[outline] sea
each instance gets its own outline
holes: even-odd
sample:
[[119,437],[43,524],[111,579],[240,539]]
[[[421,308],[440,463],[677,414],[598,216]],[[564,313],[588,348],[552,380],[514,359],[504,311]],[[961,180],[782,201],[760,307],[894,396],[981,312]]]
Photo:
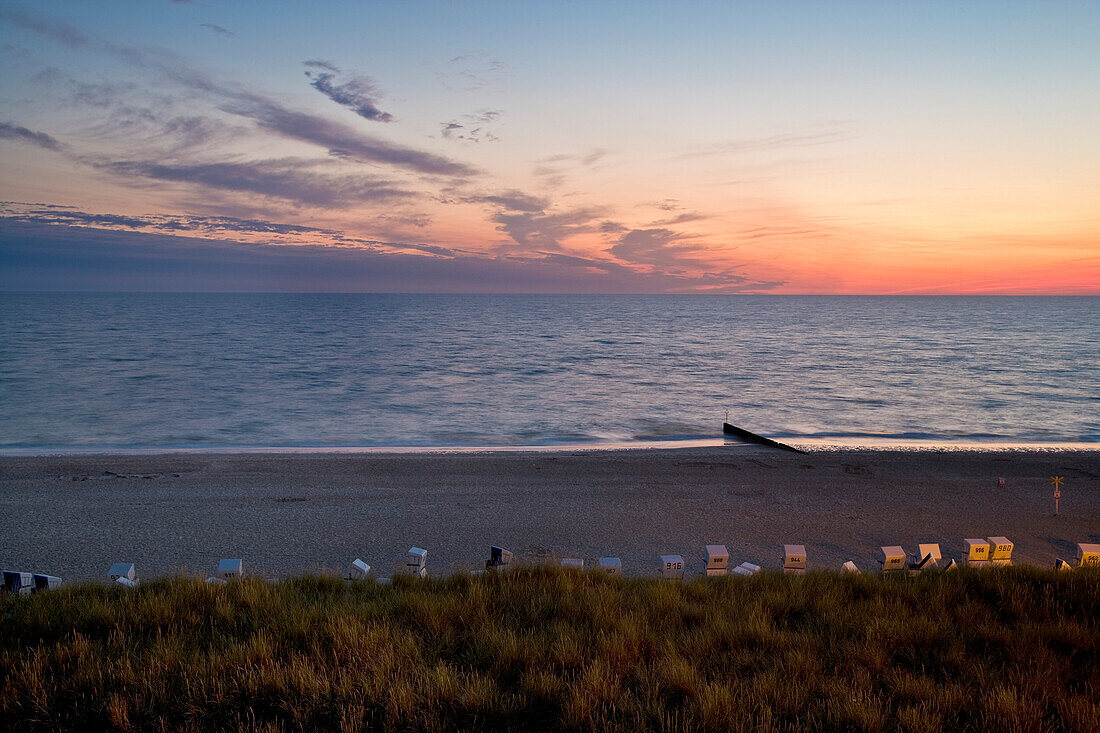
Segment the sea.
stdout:
[[778,440],[805,446],[1079,446],[1100,444],[1100,297],[904,297],[658,295],[639,296],[351,294],[86,294],[0,293],[0,453],[11,455],[75,451],[559,448],[721,444],[723,421]]

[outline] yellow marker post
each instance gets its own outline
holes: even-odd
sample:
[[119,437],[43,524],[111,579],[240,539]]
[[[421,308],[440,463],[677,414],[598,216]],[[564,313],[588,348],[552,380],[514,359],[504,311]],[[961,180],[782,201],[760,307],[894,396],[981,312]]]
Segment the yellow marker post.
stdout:
[[1061,495],[1060,488],[1063,482],[1063,477],[1059,476],[1051,476],[1051,483],[1054,487],[1054,491],[1053,494],[1055,502],[1055,515],[1059,514],[1059,500]]

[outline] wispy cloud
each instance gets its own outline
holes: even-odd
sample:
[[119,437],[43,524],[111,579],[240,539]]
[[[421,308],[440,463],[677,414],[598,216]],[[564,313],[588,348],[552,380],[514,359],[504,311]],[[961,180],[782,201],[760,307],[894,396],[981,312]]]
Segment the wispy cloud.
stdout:
[[549,206],[549,201],[514,189],[494,194],[465,197],[463,201],[469,203],[484,203],[494,205],[508,211],[531,212],[541,212]]
[[[357,203],[379,202],[419,195],[386,179],[350,173],[335,174],[317,170],[317,161],[292,158],[252,161],[186,164],[147,160],[112,160],[97,156],[71,154],[58,140],[47,134],[0,122],[0,138],[14,139],[63,153],[75,161],[117,175],[122,182],[132,185],[137,181],[156,180],[192,184],[214,189],[271,197],[306,205],[331,208]],[[195,134],[204,135],[203,128],[199,124],[199,130],[184,130],[183,135]]]
[[17,11],[0,10],[0,18],[51,38],[70,47],[90,47],[105,53],[132,67],[154,72],[196,93],[207,95],[225,112],[250,119],[263,129],[280,136],[323,147],[333,154],[365,162],[385,164],[425,174],[459,177],[473,176],[478,172],[474,167],[439,155],[405,146],[361,133],[344,124],[306,112],[290,109],[268,97],[237,84],[222,82],[207,74],[191,67],[186,60],[168,52],[152,52],[91,38],[72,26],[45,16]]
[[210,23],[199,23],[200,27],[204,27],[220,35],[231,37],[237,37],[236,33],[218,25]]
[[607,155],[607,150],[596,148],[587,153],[579,154],[559,154],[547,157],[538,161],[533,171],[534,175],[542,180],[545,185],[556,187],[563,185],[569,173],[580,168],[590,168],[595,165]]
[[375,80],[365,75],[353,74],[345,75],[334,63],[318,60],[303,62],[307,67],[305,74],[310,80],[310,86],[341,106],[347,107],[364,119],[381,122],[392,122],[392,115],[379,109],[376,102],[380,95]]
[[0,138],[16,140],[47,149],[57,151],[63,150],[63,145],[56,139],[45,133],[30,130],[24,127],[0,122]]
[[30,224],[56,225],[110,229],[121,228],[151,232],[209,235],[239,234],[292,235],[321,235],[335,239],[344,238],[343,233],[332,229],[254,219],[222,216],[166,215],[124,215],[109,213],[92,213],[65,206],[17,202],[0,202],[0,220]]
[[269,99],[256,94],[242,92],[235,95],[222,94],[225,99],[220,108],[224,111],[251,119],[266,130],[285,137],[322,146],[332,154],[365,162],[382,163],[427,174],[466,177],[475,175],[478,171],[471,166],[431,153],[393,143],[359,133],[346,125],[311,114],[289,109]]
[[845,122],[833,122],[816,129],[803,132],[791,132],[753,138],[723,141],[680,155],[679,159],[686,159],[719,155],[723,155],[823,145],[851,139],[852,135],[849,124]]
[[146,161],[116,161],[101,166],[121,176],[135,176],[166,181],[196,184],[210,188],[270,196],[303,204],[328,208],[356,203],[373,202],[414,196],[412,192],[397,187],[390,181],[358,175],[331,175],[311,171],[303,160],[286,159],[232,163],[214,163],[191,165],[176,165]]
[[672,226],[704,220],[710,218],[708,215],[697,212],[687,212],[668,218],[656,220],[649,225],[651,227],[663,227]]
[[448,68],[438,73],[439,80],[449,89],[472,92],[500,82],[509,70],[509,66],[502,61],[490,57],[486,52],[479,51],[456,56],[451,59]]
[[487,142],[496,142],[501,139],[490,129],[490,125],[498,120],[504,112],[500,110],[485,109],[471,114],[463,115],[460,121],[456,119],[440,124],[441,134],[444,139],[474,143]]
[[54,39],[71,48],[81,47],[89,44],[89,38],[82,32],[71,25],[42,14],[35,14],[16,9],[0,8],[0,19],[7,21],[26,29]]

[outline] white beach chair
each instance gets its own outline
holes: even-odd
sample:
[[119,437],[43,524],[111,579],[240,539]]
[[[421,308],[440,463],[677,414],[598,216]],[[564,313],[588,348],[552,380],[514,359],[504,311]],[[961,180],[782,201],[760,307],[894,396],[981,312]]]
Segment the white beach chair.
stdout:
[[357,558],[350,563],[348,570],[347,580],[355,581],[368,579],[371,567],[361,559]]
[[218,564],[215,576],[227,581],[232,580],[239,579],[244,577],[243,566],[243,560],[239,559],[221,559]]
[[710,577],[723,576],[727,574],[729,565],[729,552],[725,545],[706,545],[705,550],[704,564],[705,570],[705,576]]
[[761,566],[748,562],[744,562],[730,570],[731,575],[735,574],[739,576],[749,577],[758,573],[761,571]]
[[18,595],[23,595],[32,593],[35,588],[33,574],[19,571],[3,571],[3,575],[4,587],[7,592]]
[[892,572],[900,571],[905,569],[906,555],[904,549],[900,546],[882,546],[880,549],[882,557],[878,562],[882,565],[882,571],[884,574]]
[[805,545],[784,545],[783,573],[800,575],[804,574],[807,567],[807,555]]
[[118,576],[114,582],[125,587],[131,588],[137,586],[137,582],[125,576]]
[[491,546],[490,551],[490,558],[486,561],[485,568],[491,570],[507,570],[514,566],[514,554],[510,551],[498,546]]
[[44,574],[33,574],[34,592],[40,592],[56,590],[62,586],[62,578],[55,576]]
[[598,566],[601,571],[609,575],[618,576],[622,576],[622,563],[620,558],[616,557],[601,557],[598,561]]
[[228,583],[225,579],[215,576],[209,576],[204,582],[209,585],[225,585]]
[[842,571],[849,573],[862,573],[856,564],[850,560],[845,562],[842,566]]
[[125,578],[132,583],[137,583],[135,563],[122,562],[113,564],[109,569],[107,574],[110,581],[117,581],[121,578]]
[[658,559],[658,574],[663,579],[669,580],[682,579],[684,576],[684,562],[681,555],[660,555]]
[[426,561],[428,550],[414,546],[409,549],[407,553],[404,569],[398,568],[399,573],[404,575],[422,578],[426,578],[428,575]]
[[910,557],[908,566],[910,571],[915,573],[930,569],[937,567],[941,557],[940,549],[937,543],[918,544],[918,551]]
[[408,550],[406,564],[410,566],[422,567],[426,567],[426,560],[428,552],[426,549],[413,546]]

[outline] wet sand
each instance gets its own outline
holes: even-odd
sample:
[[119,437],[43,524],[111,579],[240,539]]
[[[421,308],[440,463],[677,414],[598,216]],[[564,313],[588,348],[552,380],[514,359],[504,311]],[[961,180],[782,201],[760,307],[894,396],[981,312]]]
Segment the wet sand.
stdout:
[[[588,566],[602,555],[621,556],[626,574],[652,574],[658,553],[683,554],[692,575],[701,573],[704,544],[727,544],[734,564],[745,560],[777,568],[783,543],[806,544],[811,568],[835,568],[849,558],[863,569],[877,568],[878,547],[897,544],[914,551],[918,542],[939,541],[946,557],[957,557],[964,537],[1006,536],[1016,543],[1015,562],[1048,565],[1056,556],[1071,557],[1076,541],[1100,542],[1100,451],[960,451],[822,450],[802,455],[751,446],[731,445],[723,447],[569,452],[56,456],[0,458],[0,563],[6,569],[53,573],[72,581],[102,578],[111,562],[132,560],[143,578],[179,573],[206,576],[222,557],[243,557],[246,569],[272,576],[327,570],[339,572],[359,556],[387,576],[411,544],[429,549],[429,568],[436,573],[482,566],[490,544],[501,544],[529,561],[555,556],[582,557]],[[1059,515],[1055,517],[1050,476],[1065,476]]]

